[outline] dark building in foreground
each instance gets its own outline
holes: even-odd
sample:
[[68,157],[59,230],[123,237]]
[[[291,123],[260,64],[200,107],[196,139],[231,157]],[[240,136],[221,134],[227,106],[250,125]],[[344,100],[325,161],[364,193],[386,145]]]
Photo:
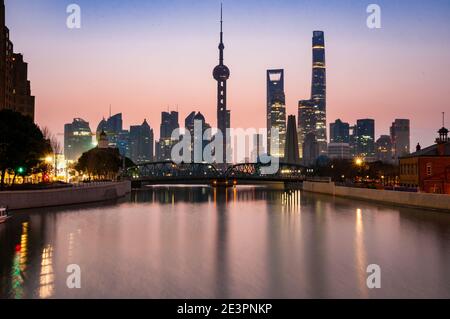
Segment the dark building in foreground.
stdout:
[[296,127],[297,123],[296,124],[296,119],[294,115],[288,116],[288,120],[286,138],[285,148],[284,155],[284,162],[291,164],[300,164],[299,150],[298,135]]
[[9,38],[9,30],[5,24],[5,9],[4,0],[0,0],[0,109],[9,109],[30,117],[34,120],[35,112],[35,98],[31,94],[31,87],[30,82],[28,79],[28,65],[24,62],[22,54],[17,54],[13,52],[13,44]]
[[82,154],[94,147],[92,139],[92,133],[90,128],[89,123],[80,118],[75,118],[72,123],[65,124],[64,131],[64,155],[66,160],[71,161],[77,161]]
[[436,140],[436,144],[423,149],[418,144],[416,152],[399,158],[400,174],[400,185],[407,187],[417,187],[421,192],[444,194],[450,194],[450,140],[448,136],[448,130],[443,126],[438,132],[439,136]]
[[380,161],[384,163],[393,163],[392,142],[391,137],[388,135],[381,135],[379,139],[376,142],[376,157],[377,161]]

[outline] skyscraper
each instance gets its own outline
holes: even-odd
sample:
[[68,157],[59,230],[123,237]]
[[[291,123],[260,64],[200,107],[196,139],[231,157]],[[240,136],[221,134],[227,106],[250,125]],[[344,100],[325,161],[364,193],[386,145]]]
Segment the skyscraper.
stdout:
[[5,24],[5,9],[4,0],[0,0],[0,109],[9,109],[30,117],[34,120],[35,110],[35,98],[31,94],[30,81],[28,81],[28,68],[27,63],[25,63],[21,54],[15,54],[13,51],[13,44],[9,38],[9,30]]
[[379,161],[386,163],[392,163],[393,160],[392,143],[391,137],[388,135],[381,135],[379,139],[377,139],[376,144],[376,159]]
[[335,122],[330,124],[330,142],[333,143],[349,143],[350,141],[350,127],[348,123],[345,123],[338,119]]
[[122,113],[119,113],[109,117],[107,120],[103,119],[102,120],[97,127],[96,133],[97,137],[98,141],[102,131],[106,133],[109,144],[110,147],[114,148],[118,147],[119,134],[123,131],[123,126]]
[[159,161],[164,161],[171,160],[171,153],[173,145],[175,145],[176,141],[172,141],[171,137],[174,130],[179,128],[179,124],[178,120],[179,116],[178,112],[171,111],[173,112],[162,112],[161,118],[160,133],[160,139],[157,144],[156,151],[156,156]]
[[357,120],[356,131],[356,150],[357,156],[364,158],[367,161],[375,161],[375,121],[372,119],[361,119]]
[[310,100],[300,100],[298,108],[298,119],[299,149],[300,157],[304,159],[303,145],[305,141],[305,137],[310,133],[315,134],[316,130],[315,129],[315,112],[314,103]]
[[311,99],[314,103],[315,107],[315,112],[316,138],[318,143],[320,155],[327,152],[327,136],[326,113],[326,71],[324,31],[314,31],[313,34],[312,44],[313,48],[313,60],[312,83]]
[[220,163],[227,163],[227,156],[230,152],[230,137],[227,129],[231,128],[230,127],[230,112],[227,108],[227,81],[230,76],[230,71],[228,67],[224,63],[224,51],[225,47],[223,41],[223,23],[222,4],[221,7],[220,32],[219,57],[219,65],[216,66],[213,71],[213,76],[217,83],[217,126],[219,130],[223,135],[223,158],[216,158],[216,161]]
[[185,120],[185,124],[186,134],[190,134],[191,138],[190,153],[191,151],[191,162],[201,162],[204,160],[203,156],[203,152],[206,145],[210,142],[211,136],[205,136],[206,131],[212,127],[207,123],[205,118],[201,112],[191,112]]
[[130,157],[133,162],[137,164],[141,163],[150,162],[153,160],[153,154],[154,136],[153,131],[150,126],[145,119],[143,123],[144,124],[140,125],[131,126],[129,135],[130,145]]
[[94,147],[92,139],[92,135],[89,123],[80,118],[75,118],[72,123],[65,124],[64,131],[64,151],[65,159],[69,161],[77,161],[81,155]]
[[264,154],[265,152],[264,147],[263,134],[254,134],[253,139],[253,149],[251,153],[251,157],[250,161],[254,163],[256,163],[260,161],[260,156]]
[[305,137],[305,139],[303,145],[303,155],[302,164],[308,166],[314,165],[316,161],[316,160],[319,156],[319,146],[316,139],[316,135],[313,133],[308,133]]
[[391,141],[392,139],[393,156],[395,161],[398,161],[398,158],[410,154],[410,119],[395,119],[390,129]]
[[286,138],[284,157],[284,162],[291,164],[300,164],[298,135],[296,127],[296,119],[294,115],[288,116],[288,120]]
[[[319,155],[327,153],[327,135],[326,112],[326,73],[325,50],[325,46],[324,31],[314,31],[312,41],[312,73],[311,96],[310,100],[303,100],[299,102],[299,142],[302,148],[306,138],[306,135],[311,133],[315,135],[315,139],[319,150]],[[305,152],[301,151],[302,155]]]
[[[269,155],[281,158],[284,158],[286,131],[286,107],[284,87],[284,70],[282,69],[267,70],[267,146]],[[272,130],[278,130],[278,136],[272,136]],[[278,150],[273,150],[270,146],[277,146]]]

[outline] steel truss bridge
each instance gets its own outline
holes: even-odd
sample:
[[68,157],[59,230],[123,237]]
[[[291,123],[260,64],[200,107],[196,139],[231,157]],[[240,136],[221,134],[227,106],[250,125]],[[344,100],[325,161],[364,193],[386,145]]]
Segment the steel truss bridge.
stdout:
[[275,182],[290,183],[295,183],[302,182],[305,178],[306,168],[300,165],[283,163],[279,163],[278,170],[274,173],[268,173],[269,164],[255,163],[246,163],[231,165],[224,169],[217,168],[214,164],[196,163],[176,163],[172,161],[165,161],[163,162],[151,162],[136,165],[127,169],[124,174],[124,178],[131,180],[135,185],[150,184],[173,184],[177,183],[188,184],[210,184],[214,186],[230,186],[238,184],[262,184]]

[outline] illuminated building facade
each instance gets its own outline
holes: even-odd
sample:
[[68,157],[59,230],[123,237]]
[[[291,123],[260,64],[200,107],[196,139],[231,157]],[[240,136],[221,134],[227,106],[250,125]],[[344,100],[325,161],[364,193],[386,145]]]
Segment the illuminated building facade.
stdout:
[[[303,145],[306,139],[306,135],[311,133],[315,135],[315,139],[319,150],[319,155],[327,153],[327,134],[326,111],[326,72],[325,49],[324,31],[314,31],[312,41],[312,75],[311,96],[310,100],[303,100],[299,102],[299,107],[298,111],[299,115],[298,123],[299,129],[299,142],[302,156],[304,157]],[[308,156],[310,156],[310,152],[308,150]]]
[[153,161],[154,151],[154,136],[153,131],[145,119],[142,125],[136,125],[130,127],[129,139],[130,159],[136,164],[149,162]]
[[335,122],[330,124],[330,143],[350,143],[350,128],[349,123],[342,122],[339,118]]
[[375,121],[372,119],[361,119],[357,120],[356,129],[356,152],[358,157],[364,158],[365,161],[369,162],[375,160]]
[[89,123],[80,118],[75,118],[72,123],[65,124],[64,131],[64,151],[65,159],[69,161],[77,161],[82,154],[87,151],[94,147],[92,139],[92,133],[90,128]]
[[[282,69],[267,70],[267,146],[269,155],[280,158],[284,158],[286,134],[286,107],[284,87],[284,70]],[[278,134],[272,136],[272,130],[277,130]],[[272,146],[276,146],[276,149],[272,149]]]
[[391,163],[393,162],[392,141],[390,136],[388,135],[381,135],[379,139],[376,142],[376,159],[384,163]]

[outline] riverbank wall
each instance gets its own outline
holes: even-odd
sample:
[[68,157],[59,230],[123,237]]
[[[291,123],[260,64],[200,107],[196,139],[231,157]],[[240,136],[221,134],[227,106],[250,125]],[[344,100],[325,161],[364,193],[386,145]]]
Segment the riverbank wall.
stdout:
[[57,189],[36,190],[22,191],[10,191],[0,192],[0,207],[6,207],[10,210],[59,206],[99,202],[118,198],[122,197],[131,192],[131,182],[126,181],[114,182],[87,184],[82,184],[70,187]]
[[332,182],[313,182],[305,181],[303,184],[303,190],[305,191],[326,194],[336,196],[358,199],[381,202],[400,206],[404,206],[440,210],[450,212],[450,196],[443,194],[418,193],[382,190],[337,186]]

